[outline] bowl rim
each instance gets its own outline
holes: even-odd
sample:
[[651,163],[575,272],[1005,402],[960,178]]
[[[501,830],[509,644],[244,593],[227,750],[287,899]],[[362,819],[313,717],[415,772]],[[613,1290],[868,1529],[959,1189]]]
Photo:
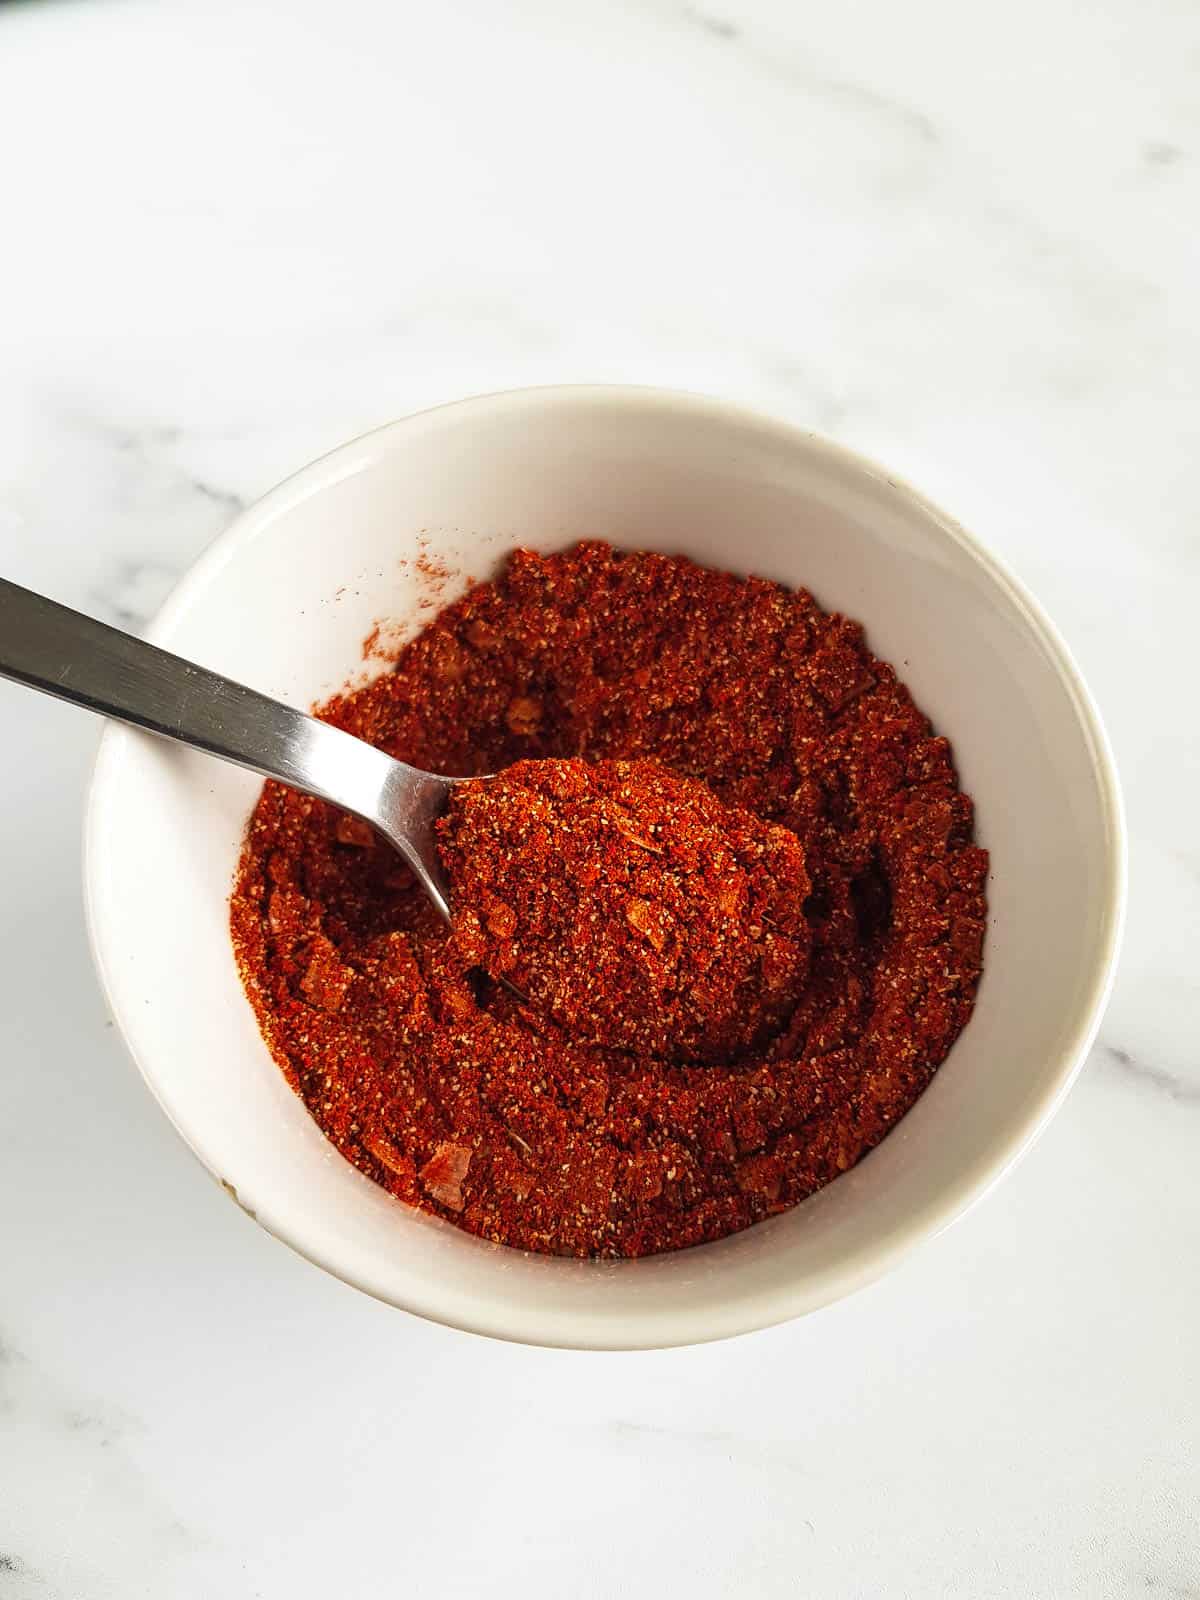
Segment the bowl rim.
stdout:
[[1044,609],[1007,565],[973,534],[898,474],[861,453],[804,427],[742,405],[686,390],[643,385],[573,383],[489,391],[421,409],[361,433],[305,464],[243,509],[184,572],[142,635],[152,643],[168,646],[178,617],[236,553],[284,510],[355,472],[386,449],[390,439],[446,412],[484,413],[580,401],[613,408],[645,408],[720,421],[789,443],[870,479],[881,481],[954,542],[1008,599],[1040,641],[1070,699],[1087,743],[1106,825],[1107,843],[1103,926],[1086,1002],[1081,1005],[1073,1035],[1032,1096],[1019,1133],[977,1160],[973,1168],[894,1229],[888,1240],[817,1282],[777,1283],[769,1295],[746,1296],[716,1328],[694,1328],[695,1312],[680,1312],[639,1333],[600,1338],[594,1322],[590,1336],[568,1337],[538,1329],[538,1314],[519,1305],[488,1306],[470,1314],[451,1313],[431,1295],[393,1299],[305,1241],[303,1227],[251,1212],[163,1098],[152,1061],[136,1040],[135,1012],[106,953],[106,936],[98,906],[99,863],[107,838],[103,815],[126,730],[108,723],[100,737],[87,787],[83,820],[83,890],[88,939],[103,998],[147,1087],[188,1150],[260,1227],[317,1266],[377,1299],[451,1328],[524,1344],[589,1350],[667,1348],[722,1339],[780,1324],[844,1298],[878,1279],[918,1245],[935,1237],[973,1208],[1025,1155],[1065,1099],[1095,1040],[1114,981],[1125,921],[1128,872],[1127,821],[1115,759],[1101,716],[1071,651]]

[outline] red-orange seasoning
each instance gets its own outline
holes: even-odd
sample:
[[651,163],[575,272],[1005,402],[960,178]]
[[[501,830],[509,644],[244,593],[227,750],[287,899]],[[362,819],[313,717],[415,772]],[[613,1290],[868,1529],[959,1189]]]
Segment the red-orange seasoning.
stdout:
[[[437,616],[401,653],[392,673],[325,708],[327,719],[420,766],[468,776],[553,757],[556,765],[509,774],[503,829],[515,828],[513,862],[490,857],[496,884],[468,878],[466,836],[457,862],[473,918],[449,935],[395,854],[352,817],[268,783],[253,815],[232,901],[232,932],[244,983],[272,1052],[328,1137],[349,1160],[393,1193],[488,1239],[554,1254],[636,1256],[715,1239],[793,1205],[860,1159],[913,1104],[969,1018],[983,951],[987,855],[972,843],[972,802],[958,791],[950,753],[889,667],[869,654],[859,624],[821,610],[805,592],[593,543],[548,558],[516,551],[499,581],[479,586]],[[540,1005],[527,1004],[477,965],[520,938],[522,920],[549,935],[553,920],[530,877],[516,883],[520,852],[545,845],[520,831],[516,792],[523,784],[550,829],[573,799],[599,805],[617,894],[593,902],[613,967],[577,1015],[551,975]],[[683,817],[697,847],[725,822],[728,861],[711,877],[686,850],[675,864],[657,854],[663,824]],[[724,918],[719,893],[731,885],[747,915]],[[695,797],[695,778],[735,815]],[[722,1000],[737,993],[748,1003],[730,1016]]]
[[804,908],[810,888],[801,845],[792,831],[720,802],[704,784],[671,772],[654,760],[588,762],[558,759],[518,763],[492,780],[459,785],[439,826],[443,859],[451,882],[458,949],[492,976],[502,976],[576,1040],[683,1063],[729,1061],[768,1043],[797,1005],[805,983],[810,939]]

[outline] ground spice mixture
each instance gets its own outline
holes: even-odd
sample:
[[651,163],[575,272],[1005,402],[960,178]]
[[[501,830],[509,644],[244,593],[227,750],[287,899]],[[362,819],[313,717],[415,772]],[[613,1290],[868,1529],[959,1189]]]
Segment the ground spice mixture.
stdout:
[[806,976],[810,939],[804,908],[810,889],[800,842],[791,831],[721,803],[708,787],[649,760],[589,763],[578,759],[520,762],[492,780],[466,783],[455,790],[439,831],[443,861],[452,885],[457,947],[489,974],[504,977],[577,1040],[678,1062],[727,1062],[768,1041],[798,1004]]
[[[858,1161],[912,1105],[968,1020],[982,961],[987,856],[972,843],[972,802],[958,791],[950,753],[889,666],[871,657],[858,623],[822,611],[807,593],[591,542],[549,558],[518,550],[497,582],[480,585],[435,617],[380,680],[324,709],[326,718],[417,766],[468,776],[553,757],[553,767],[509,773],[492,834],[516,847],[510,867],[493,855],[494,883],[469,879],[457,933],[447,932],[396,855],[357,820],[269,782],[253,814],[232,901],[232,932],[243,981],[272,1051],[319,1124],[345,1157],[393,1193],[490,1240],[555,1254],[637,1256],[718,1238],[793,1205]],[[618,964],[572,1012],[550,973],[543,1005],[527,1004],[495,977],[524,917],[550,940],[554,921],[517,857],[535,864],[564,808],[594,808],[575,845],[603,826],[606,856],[628,897],[594,903],[606,959]],[[750,915],[724,926],[725,945],[705,970],[719,928],[681,917],[680,884],[695,906],[699,852],[673,863],[655,855],[664,822],[686,816],[696,845],[730,817],[677,779],[700,779],[734,815],[718,877],[699,880],[717,907],[726,881]],[[758,986],[745,1014],[721,1016],[722,1001],[747,981]],[[687,1028],[655,1030],[651,999]],[[443,843],[455,866],[453,827]]]

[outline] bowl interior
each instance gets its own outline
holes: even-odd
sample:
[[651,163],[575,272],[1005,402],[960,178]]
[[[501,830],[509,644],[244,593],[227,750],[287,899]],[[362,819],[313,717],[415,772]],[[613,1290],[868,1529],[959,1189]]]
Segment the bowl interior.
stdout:
[[948,519],[879,470],[811,436],[708,402],[641,390],[538,390],[465,402],[383,428],[309,467],[242,516],[181,584],[151,633],[157,642],[290,702],[307,706],[362,670],[362,640],[379,620],[411,632],[468,581],[489,575],[515,543],[548,550],[590,536],[809,587],[820,602],[864,621],[873,650],[892,661],[954,748],[963,785],[976,797],[980,838],[993,854],[988,938],[977,1012],[931,1087],[894,1132],[855,1169],[796,1210],[715,1245],[632,1263],[580,1263],[532,1257],[485,1244],[398,1203],[347,1165],[325,1141],[265,1050],[234,968],[227,928],[227,896],[256,780],[220,763],[112,726],[102,740],[89,811],[87,874],[92,937],[113,1008],[148,1082],[184,1139],[264,1226],[320,1264],[382,1298],[454,1325],[534,1342],[601,1347],[649,1346],[718,1337],[810,1310],[874,1276],[905,1248],[961,1211],[1031,1138],[1065,1089],[1097,1022],[1119,932],[1122,856],[1119,805],[1102,736],[1069,661],[1030,601]]

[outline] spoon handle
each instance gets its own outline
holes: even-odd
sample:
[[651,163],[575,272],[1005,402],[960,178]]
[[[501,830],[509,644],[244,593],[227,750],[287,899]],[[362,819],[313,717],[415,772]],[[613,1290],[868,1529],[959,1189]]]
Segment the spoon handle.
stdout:
[[201,750],[330,801],[378,825],[386,802],[394,806],[397,779],[427,780],[429,776],[399,763],[357,738],[216,673],[0,578],[0,674],[72,703]]

